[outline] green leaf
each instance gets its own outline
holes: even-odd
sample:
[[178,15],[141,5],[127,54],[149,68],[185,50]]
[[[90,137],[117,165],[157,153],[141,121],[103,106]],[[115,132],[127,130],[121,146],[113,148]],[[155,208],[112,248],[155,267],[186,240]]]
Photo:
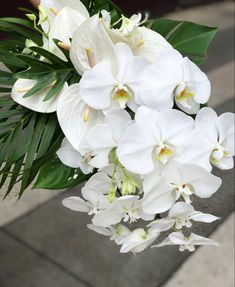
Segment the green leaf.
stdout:
[[50,63],[46,62],[33,56],[20,54],[17,57],[30,67],[29,68],[14,75],[15,78],[21,78],[35,80],[38,82],[26,93],[24,97],[29,97],[34,95],[38,92],[46,87],[52,85],[45,96],[44,101],[48,101],[59,93],[62,89],[67,81],[69,82],[71,78],[74,78],[74,75],[78,75],[74,67],[71,62],[67,62],[62,60],[48,51],[42,48],[38,47],[31,47],[32,51],[36,52],[41,56],[47,59]]
[[47,87],[51,84],[56,80],[56,75],[55,73],[51,73],[53,74],[46,75],[39,79],[35,85],[22,97],[25,98],[26,98],[31,96],[39,92]]
[[5,97],[0,97],[0,107],[6,106],[10,106],[14,104],[14,101],[10,98],[7,96],[3,96]]
[[0,166],[4,167],[0,171],[0,179],[1,185],[8,185],[6,195],[8,195],[12,189],[16,181],[21,181],[20,196],[35,178],[41,166],[53,157],[60,146],[64,136],[59,126],[56,114],[40,114],[21,107],[6,96],[0,98]]
[[14,84],[16,80],[16,79],[13,78],[13,74],[9,72],[3,71],[0,70],[0,85],[14,85]]
[[37,180],[34,186],[32,187],[35,189],[50,189],[52,190],[70,188],[76,186],[82,182],[88,179],[92,175],[85,175],[79,170],[81,169],[74,169],[66,166],[62,164],[60,160],[56,157],[51,160],[47,162],[42,166],[38,175]]
[[[22,19],[14,18],[0,18],[0,30],[7,32],[10,31],[14,32],[19,35],[21,35],[26,41],[26,39],[30,39],[36,43],[36,44],[40,45],[44,44],[42,42],[42,37],[39,32],[38,34],[36,31],[32,26],[32,24],[30,21]],[[32,30],[28,28],[32,28],[34,30]]]
[[11,92],[11,88],[5,87],[0,87],[0,93],[10,93]]
[[164,18],[160,18],[152,22],[152,30],[156,31],[166,38],[169,43],[176,49],[184,55],[189,57],[190,59],[199,64],[205,59],[209,45],[212,40],[217,32],[217,28],[213,27],[209,27],[185,21],[177,21]]
[[121,16],[121,15],[125,15],[124,14],[121,10],[113,1],[109,0],[81,0],[85,6],[86,6],[92,16],[93,15],[98,13],[103,9],[108,11],[111,13],[112,21],[112,22],[116,22]]
[[8,186],[6,193],[4,197],[5,198],[7,197],[13,188],[16,183],[18,178],[20,175],[21,169],[23,164],[24,158],[24,156],[22,157],[18,160],[16,162],[12,171],[12,174],[9,185]]

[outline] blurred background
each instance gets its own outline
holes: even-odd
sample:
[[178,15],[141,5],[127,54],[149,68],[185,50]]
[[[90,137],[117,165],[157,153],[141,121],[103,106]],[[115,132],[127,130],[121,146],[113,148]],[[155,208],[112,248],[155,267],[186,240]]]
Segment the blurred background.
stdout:
[[[88,230],[85,225],[89,223],[89,218],[85,215],[68,210],[61,206],[61,202],[64,197],[79,194],[81,186],[68,191],[62,191],[29,190],[19,202],[13,196],[4,201],[0,201],[0,287],[139,287],[205,287],[234,287],[234,171],[215,171],[223,180],[223,184],[219,192],[214,195],[211,199],[195,202],[196,207],[203,212],[216,214],[221,220],[209,225],[195,225],[194,232],[212,238],[220,243],[221,247],[201,247],[193,254],[181,253],[174,247],[168,247],[161,249],[149,249],[136,257],[131,254],[121,255],[117,247],[107,239]],[[113,0],[128,14],[149,11],[153,17],[158,16],[164,16],[179,20],[187,20],[211,26],[218,26],[219,31],[210,48],[208,57],[202,68],[208,75],[212,84],[212,95],[210,104],[219,114],[228,111],[234,112],[234,1],[194,0],[145,0],[141,1],[125,0]],[[0,17],[20,15],[16,7],[32,7],[30,1],[22,0],[1,1]],[[13,192],[18,193],[17,186]]]
[[[138,11],[144,12],[145,11],[151,12],[152,16],[162,15],[162,14],[194,6],[200,5],[204,5],[217,2],[226,2],[223,0],[153,0],[135,1],[133,6],[133,0],[117,0],[113,1],[126,12],[125,13],[130,15],[135,13]],[[39,0],[12,0],[4,3],[4,9],[0,9],[0,16],[16,15],[16,13],[20,14],[21,13],[16,11],[16,7],[27,7],[31,8],[32,6],[30,2],[36,5],[39,3]]]

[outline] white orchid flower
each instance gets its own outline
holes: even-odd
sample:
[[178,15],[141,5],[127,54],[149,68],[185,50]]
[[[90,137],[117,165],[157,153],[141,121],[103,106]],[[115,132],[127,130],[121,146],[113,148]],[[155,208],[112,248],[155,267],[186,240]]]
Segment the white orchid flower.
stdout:
[[[127,105],[131,110],[135,111],[138,105],[138,92],[141,84],[140,80],[143,72],[149,64],[149,61],[141,57],[135,57],[128,46],[120,42],[119,44],[115,45],[116,59],[117,61],[103,61],[96,65],[91,69],[85,72],[80,82],[80,93],[83,100],[91,107],[98,110],[119,109],[124,109]],[[117,66],[112,64],[116,62]]]
[[98,15],[94,15],[94,16],[86,20],[76,31],[73,36],[71,45],[70,56],[72,62],[74,66],[81,76],[85,71],[89,70],[99,63],[103,61],[108,61],[112,62],[115,58],[114,46],[104,28],[102,25]]
[[195,246],[202,245],[211,245],[218,246],[220,245],[216,242],[212,240],[198,235],[193,233],[191,233],[189,237],[185,237],[182,232],[173,232],[161,243],[157,245],[153,246],[154,247],[160,247],[172,245],[179,245],[179,251],[183,252],[183,251],[187,250],[191,252],[195,251]]
[[61,147],[60,148],[57,152],[57,155],[63,164],[70,167],[75,168],[80,168],[80,169],[83,173],[84,174],[88,174],[94,171],[94,167],[89,164],[91,163],[89,163],[92,158],[90,157],[88,153],[84,156],[76,150],[73,147],[66,138],[65,138],[62,143]]
[[92,220],[93,224],[97,226],[108,227],[119,223],[123,220],[124,222],[128,222],[132,223],[141,218],[145,220],[151,220],[153,219],[153,215],[148,214],[144,212],[143,211],[141,205],[141,200],[139,200],[139,196],[129,195],[125,195],[114,200],[109,209],[102,211],[98,212],[93,218]]
[[174,104],[174,99],[176,104],[180,109],[189,114],[196,114],[200,108],[200,104],[204,104],[209,100],[211,89],[210,83],[205,73],[204,73],[192,62],[187,58],[183,58],[181,54],[177,51],[172,49],[167,49],[161,53],[159,59],[155,65],[153,65],[146,70],[143,76],[143,84],[141,87],[140,97],[143,104],[156,110],[163,110],[168,108],[172,108]]
[[121,239],[120,244],[122,244],[122,246],[120,250],[121,253],[129,253],[127,252],[139,253],[146,249],[148,247],[157,239],[160,234],[159,232],[151,228],[147,231],[141,228],[139,228],[133,231],[122,240]]
[[177,110],[166,110],[159,113],[146,107],[140,107],[137,112],[135,118],[135,122],[127,127],[123,136],[123,138],[117,150],[117,154],[120,161],[126,168],[132,172],[140,174],[146,174],[152,171],[157,163],[165,164],[179,152],[189,132],[191,132],[194,128],[194,122],[192,118]]
[[172,47],[166,39],[158,33],[152,30],[145,27],[141,26],[147,19],[147,17],[142,21],[142,14],[133,15],[130,19],[124,16],[118,21],[122,21],[122,25],[121,25],[120,29],[115,29],[111,27],[111,19],[107,11],[102,11],[102,19],[107,32],[112,40],[114,44],[120,43],[124,43],[128,45],[136,56],[140,56],[144,57],[154,64],[157,60],[160,54],[164,49],[168,49]]
[[36,80],[22,79],[18,79],[14,85],[12,89],[11,96],[15,102],[16,102],[22,106],[23,106],[34,111],[42,113],[52,113],[56,111],[57,110],[58,100],[68,86],[66,82],[64,86],[63,89],[59,92],[60,93],[48,101],[44,101],[45,96],[52,87],[54,83],[53,83],[34,95],[29,97],[24,97],[27,92],[34,87],[37,82]]
[[88,224],[87,226],[89,229],[94,231],[102,235],[110,237],[111,242],[112,241],[116,241],[114,242],[118,245],[122,244],[120,242],[127,236],[129,235],[131,231],[125,226],[121,224],[118,224],[114,226],[107,227],[96,226],[93,224]]
[[[103,122],[104,116],[100,111],[97,111],[91,108],[81,99],[80,95],[79,84],[75,84],[70,86],[64,91],[59,99],[57,109],[57,114],[60,125],[65,135],[68,140],[77,151],[79,151],[80,142],[84,136],[86,131],[93,126],[99,123]],[[84,157],[90,158],[92,154],[86,154],[88,155],[83,154]]]
[[148,226],[161,231],[165,231],[170,229],[174,227],[177,229],[182,229],[182,227],[186,227],[188,228],[192,227],[192,222],[190,221],[195,221],[209,223],[219,219],[219,218],[215,216],[210,214],[206,214],[195,210],[192,206],[184,202],[178,202],[169,210],[168,217],[156,220],[149,224]]
[[98,211],[101,210],[108,208],[110,204],[107,199],[106,195],[108,190],[111,183],[111,179],[104,173],[100,172],[93,175],[82,189],[81,192],[84,199],[81,198],[76,196],[72,196],[64,199],[62,202],[64,206],[72,210],[82,212],[88,213],[90,215],[97,214]]
[[184,160],[197,164],[206,168],[210,171],[213,165],[223,170],[232,169],[234,165],[233,157],[235,154],[235,147],[234,140],[235,136],[234,131],[234,126],[235,120],[234,113],[224,113],[218,117],[216,113],[213,109],[209,108],[204,108],[199,111],[196,117],[195,123],[196,125],[196,131],[188,138],[188,142],[193,143],[190,149],[188,145],[185,150],[185,155]]
[[117,111],[110,112],[105,116],[103,124],[98,124],[88,130],[85,135],[80,145],[80,149],[83,154],[91,153],[93,157],[90,164],[97,168],[103,168],[109,164],[109,156],[111,151],[118,146],[126,125],[132,120],[128,112],[124,110],[115,110]]
[[168,211],[181,196],[184,199],[186,203],[191,204],[191,196],[195,195],[201,198],[208,198],[214,194],[219,188],[222,182],[222,180],[208,172],[207,170],[195,165],[191,164],[185,164],[175,161],[173,161],[166,165],[162,172],[162,176],[160,180],[157,177],[156,183],[154,183],[154,179],[155,175],[154,172],[144,180],[144,190],[145,194],[142,202],[143,210],[146,212],[155,214],[163,212]]
[[[64,59],[63,53],[60,50],[55,44],[53,40],[54,39],[60,40],[61,47],[66,49],[70,49],[70,40],[76,30],[85,20],[89,18],[89,14],[86,8],[80,0],[57,0],[59,1],[51,0],[42,0],[39,8],[39,10],[41,6],[44,12],[45,11],[42,15],[40,12],[41,17],[39,21],[45,34],[48,34],[48,39],[44,37],[44,48],[48,48],[47,49],[63,59]],[[47,11],[47,16],[45,19],[45,14]]]

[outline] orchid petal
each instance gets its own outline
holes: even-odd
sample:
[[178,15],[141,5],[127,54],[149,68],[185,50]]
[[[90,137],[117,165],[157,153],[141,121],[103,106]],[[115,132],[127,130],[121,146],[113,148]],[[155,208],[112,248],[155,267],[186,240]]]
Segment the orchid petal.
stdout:
[[79,197],[72,196],[72,197],[65,198],[62,202],[63,205],[68,208],[74,211],[84,212],[88,212],[89,211],[89,207],[87,203],[82,199]]

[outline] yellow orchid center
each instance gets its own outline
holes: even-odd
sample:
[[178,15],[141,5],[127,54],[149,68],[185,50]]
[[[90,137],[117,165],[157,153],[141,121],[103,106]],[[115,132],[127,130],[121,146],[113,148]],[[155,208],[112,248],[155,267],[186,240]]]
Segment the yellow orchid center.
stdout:
[[133,96],[131,91],[127,86],[120,84],[114,88],[113,96],[113,100],[117,101],[120,105],[120,106],[123,110],[126,106],[127,102],[131,100]]
[[223,146],[218,146],[214,148],[211,155],[211,162],[216,165],[217,163],[218,165],[220,161],[225,157],[231,156],[229,155],[231,154],[227,151],[226,150]]
[[194,97],[195,93],[191,91],[186,88],[178,94],[176,96],[176,101],[180,102],[184,102]]
[[164,143],[160,143],[160,144],[156,146],[155,151],[155,159],[159,161],[163,164],[166,164],[173,155],[174,155],[175,151],[174,147],[173,147],[169,145]]

